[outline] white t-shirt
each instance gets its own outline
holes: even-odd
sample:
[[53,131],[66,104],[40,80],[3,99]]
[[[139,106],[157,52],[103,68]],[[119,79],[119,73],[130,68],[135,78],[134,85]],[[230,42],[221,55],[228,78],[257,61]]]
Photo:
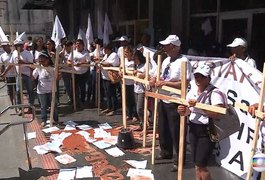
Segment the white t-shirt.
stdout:
[[[108,56],[106,53],[105,56],[103,58],[102,63],[105,64],[103,63],[107,63],[111,64],[112,67],[118,67],[120,63],[119,57],[118,57],[117,53],[113,52]],[[108,76],[108,74],[107,70],[102,69],[101,71],[102,75],[102,79],[109,80],[110,80]]]
[[[23,62],[28,63],[33,63],[33,56],[29,51],[25,50],[23,50],[20,54],[20,58]],[[29,66],[21,66],[21,74],[25,75],[30,76],[30,74],[31,70]],[[18,61],[18,54],[17,50],[15,50],[12,55],[10,61],[12,63],[16,63],[17,65]],[[19,66],[16,66],[16,70],[18,74],[19,72]]]
[[[133,60],[129,61],[128,62],[128,58],[125,58],[125,69],[129,69],[130,70],[134,69],[134,65],[135,67],[134,62]],[[125,84],[128,85],[133,85],[134,84],[134,80],[129,79],[125,79]]]
[[[5,53],[1,54],[0,59],[0,63],[3,63],[3,65],[8,66],[7,64],[10,63],[11,55],[12,57],[12,52],[11,52],[8,54],[7,52],[3,52]],[[6,73],[6,77],[15,77],[16,75],[16,71],[15,67],[13,67]]]
[[[139,94],[140,93],[144,93],[145,91],[145,89],[144,84],[140,83],[135,81],[134,86],[134,92]],[[136,69],[137,71],[145,74],[146,70],[145,64],[141,64],[137,66]]]
[[[216,88],[212,90],[212,94],[210,95],[207,89],[211,88],[209,87],[213,87],[212,85],[208,86],[205,91],[201,94],[201,98],[198,94],[198,88],[195,84],[194,86],[192,86],[186,97],[187,101],[194,99],[198,101],[196,102],[200,102],[206,104],[210,104],[210,98],[209,98],[211,95],[211,105],[215,105],[222,104],[226,105],[227,103],[226,97],[224,93],[222,92],[217,88]],[[192,123],[199,124],[208,124],[209,120],[208,116],[205,114],[203,110],[194,107],[190,107],[191,113],[189,117],[189,119]]]
[[32,74],[35,79],[38,77],[37,93],[40,94],[44,94],[53,92],[52,91],[52,84],[54,76],[54,68],[52,67],[48,67],[48,69],[46,69],[38,68],[34,69]]
[[40,51],[36,50],[35,51],[33,50],[29,51],[31,52],[34,58],[34,62],[37,63],[39,62],[39,57]]
[[[170,63],[170,57],[168,57],[164,60],[162,64],[162,68],[160,78],[165,81],[181,81],[181,74],[182,74],[181,70],[181,66],[182,62],[187,62],[187,70],[186,74],[187,80],[190,80],[192,76],[192,67],[188,59],[184,56],[180,56],[179,58],[174,61]],[[176,97],[180,97],[181,96],[177,95],[174,93],[163,90],[158,91],[162,94]],[[170,103],[169,101],[161,100],[166,103]]]
[[[88,51],[86,50],[81,51],[83,52],[79,52],[76,50],[72,53],[74,54],[73,57],[73,64],[76,65],[76,64],[81,62],[82,63],[89,63],[90,61],[90,56]],[[74,66],[74,68],[77,72],[79,74],[83,74],[87,72],[89,68],[90,67],[80,66]],[[69,57],[70,59],[71,55],[71,53]]]
[[[62,59],[62,63],[65,64],[66,64],[67,60],[70,59],[70,54],[72,53],[68,53],[65,51],[63,56]],[[72,70],[72,67],[68,66],[63,66],[63,69],[66,70]]]
[[248,55],[244,61],[248,63],[250,65],[255,68],[257,68],[256,65],[256,63],[254,59],[253,59],[249,56]]

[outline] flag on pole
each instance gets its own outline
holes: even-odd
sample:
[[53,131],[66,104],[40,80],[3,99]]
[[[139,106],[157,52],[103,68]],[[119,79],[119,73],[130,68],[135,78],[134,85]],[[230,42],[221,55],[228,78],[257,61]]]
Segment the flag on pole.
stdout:
[[1,27],[0,25],[0,43],[8,43],[9,41],[2,28]]
[[103,39],[103,20],[102,15],[100,10],[98,8],[97,13],[97,35],[99,39]]
[[86,35],[82,29],[80,27],[79,29],[78,35],[77,39],[79,39],[83,40],[84,44],[85,49],[87,46]]
[[91,23],[90,14],[88,14],[88,21],[86,33],[86,37],[85,35],[87,42],[87,49],[89,50],[90,49],[90,45],[93,41],[94,40],[93,35],[92,24]]
[[57,15],[56,15],[54,24],[51,38],[55,43],[56,45],[56,49],[60,44],[60,42],[62,38],[66,37],[65,32],[59,19]]
[[19,44],[24,44],[24,43],[27,38],[26,33],[25,32],[21,33],[19,36],[17,32],[17,36],[14,42],[13,41],[14,45]]
[[105,45],[109,44],[109,35],[113,33],[113,32],[110,21],[109,20],[107,13],[105,13],[104,28],[104,29],[103,44]]

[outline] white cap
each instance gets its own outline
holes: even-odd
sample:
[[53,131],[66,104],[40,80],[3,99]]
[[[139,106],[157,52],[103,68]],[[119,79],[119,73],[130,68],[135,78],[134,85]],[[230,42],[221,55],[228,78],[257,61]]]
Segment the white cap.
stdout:
[[10,45],[12,44],[8,41],[3,41],[2,40],[1,45]]
[[209,66],[204,64],[205,65],[199,65],[196,69],[194,73],[194,74],[198,74],[197,73],[202,75],[206,77],[210,76],[210,72],[211,70]]
[[227,47],[234,47],[241,46],[247,48],[247,44],[246,40],[245,40],[241,38],[235,38],[232,43],[227,45]]
[[23,46],[24,42],[24,41],[20,39],[16,39],[14,42],[14,45],[21,45],[22,44]]
[[120,41],[128,41],[129,43],[129,38],[126,36],[122,36],[117,40]]
[[170,35],[164,40],[159,42],[160,44],[165,45],[172,44],[176,46],[180,46],[181,44],[181,42],[178,36],[174,35]]

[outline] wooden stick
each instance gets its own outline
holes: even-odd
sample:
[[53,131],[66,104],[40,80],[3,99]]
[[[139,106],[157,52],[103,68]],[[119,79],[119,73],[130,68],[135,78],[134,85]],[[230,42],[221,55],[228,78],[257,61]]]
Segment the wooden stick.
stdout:
[[[185,139],[185,135],[186,117],[184,116],[180,116],[180,135],[179,144],[178,165],[177,178],[178,180],[182,180],[183,178],[183,169],[184,153]],[[187,80],[186,74],[187,68],[187,62],[182,62],[181,67],[182,76],[181,77],[181,98],[185,99],[186,98],[187,82],[186,84]]]
[[102,66],[103,71],[104,70],[107,70],[120,71],[120,68],[118,67],[104,67]]
[[[100,84],[101,78],[100,79],[101,75],[101,67],[99,63],[99,72],[97,74],[96,79],[97,89],[96,87],[97,91],[97,101],[98,113],[99,116],[100,112],[100,106],[101,96],[101,92],[100,94],[101,88]],[[96,56],[98,60],[100,57],[100,46],[98,43],[96,46]]]
[[[147,120],[148,116],[147,118],[148,104],[148,96],[145,96],[144,99],[144,120],[143,124],[144,122],[143,127],[143,147],[146,147],[146,134],[147,124]],[[145,80],[148,81],[149,79],[149,68],[150,56],[149,51],[146,55],[146,60],[145,67],[146,65],[145,69],[146,67],[145,72]]]
[[[233,107],[241,109],[247,112],[248,112],[248,110],[249,106],[246,105],[241,103],[235,102],[235,106]],[[261,119],[263,119],[264,115],[263,117],[264,113],[264,112],[256,110],[255,111],[255,116]]]
[[[256,122],[254,134],[253,143],[252,145],[250,159],[250,163],[248,169],[247,176],[246,180],[250,180],[251,179],[252,171],[252,163],[253,157],[255,153],[255,151],[257,144],[259,132],[260,126],[260,122],[261,122],[260,118],[257,118],[256,116]],[[261,88],[260,93],[258,108],[258,111],[262,111],[263,104],[264,100],[265,81],[265,64],[264,62],[263,69],[263,76]]]
[[[22,78],[22,74],[21,70],[22,71],[21,67],[21,63],[20,65],[19,62],[21,59],[20,55],[21,57],[20,48],[17,49],[18,55],[18,59],[19,71],[18,69],[19,73],[19,79],[20,93],[21,104],[23,104],[23,85]],[[25,113],[24,114],[24,109],[22,106],[21,110],[22,114],[22,117],[24,117]]]
[[74,64],[73,56],[74,54],[73,47],[71,47],[71,59],[72,71],[71,75],[72,83],[72,91],[73,105],[74,111],[78,110],[76,108],[76,93],[75,89],[76,91],[75,86],[75,76],[74,71],[75,71],[74,67],[73,63]]
[[55,66],[54,78],[52,84],[52,95],[50,116],[50,127],[54,126],[53,125],[54,117],[55,104],[56,102],[56,98],[57,82],[56,84],[57,80],[58,72],[59,56],[59,48],[57,48],[56,51]]
[[[168,101],[189,106],[189,104],[187,100],[185,99],[175,97],[159,94],[157,94],[153,92],[146,92],[146,94],[145,95],[150,97],[157,98],[159,99]],[[205,110],[222,114],[226,114],[226,108],[219,107],[217,106],[209,105],[201,103],[198,103],[198,101],[194,107],[195,107],[199,109]]]
[[125,72],[125,62],[124,53],[124,49],[122,46],[121,51],[121,66],[122,70],[121,68],[122,74],[122,82],[121,80],[122,84],[122,113],[123,127],[126,128],[127,128],[127,124],[126,117],[127,116],[126,111],[126,91],[125,76],[124,78]]
[[[158,98],[155,98],[154,106],[154,110],[153,125],[153,132],[152,147],[152,151],[151,162],[153,166],[155,162],[155,155],[154,157],[155,153],[156,139],[156,132],[157,120],[158,112],[157,114],[158,110]],[[159,81],[160,77],[161,60],[161,55],[158,55],[157,70],[157,74],[156,81]],[[158,89],[157,88],[155,92],[156,94],[158,93]]]

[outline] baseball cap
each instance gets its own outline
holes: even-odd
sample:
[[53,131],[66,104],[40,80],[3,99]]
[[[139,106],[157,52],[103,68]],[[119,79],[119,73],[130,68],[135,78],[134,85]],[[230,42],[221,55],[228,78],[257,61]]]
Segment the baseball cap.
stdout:
[[176,46],[180,46],[181,44],[181,42],[178,36],[174,35],[170,35],[164,40],[159,42],[160,44],[165,45],[172,44]]
[[246,40],[245,40],[241,38],[235,38],[232,43],[227,45],[227,47],[234,47],[241,46],[247,48],[247,44]]
[[210,76],[210,72],[211,70],[209,66],[204,64],[205,65],[199,65],[194,72],[194,74],[200,74],[206,77]]
[[39,58],[41,56],[45,56],[46,58],[50,58],[50,57],[47,51],[43,50],[39,53]]
[[1,42],[1,45],[10,45],[12,44],[8,41],[5,41]]

